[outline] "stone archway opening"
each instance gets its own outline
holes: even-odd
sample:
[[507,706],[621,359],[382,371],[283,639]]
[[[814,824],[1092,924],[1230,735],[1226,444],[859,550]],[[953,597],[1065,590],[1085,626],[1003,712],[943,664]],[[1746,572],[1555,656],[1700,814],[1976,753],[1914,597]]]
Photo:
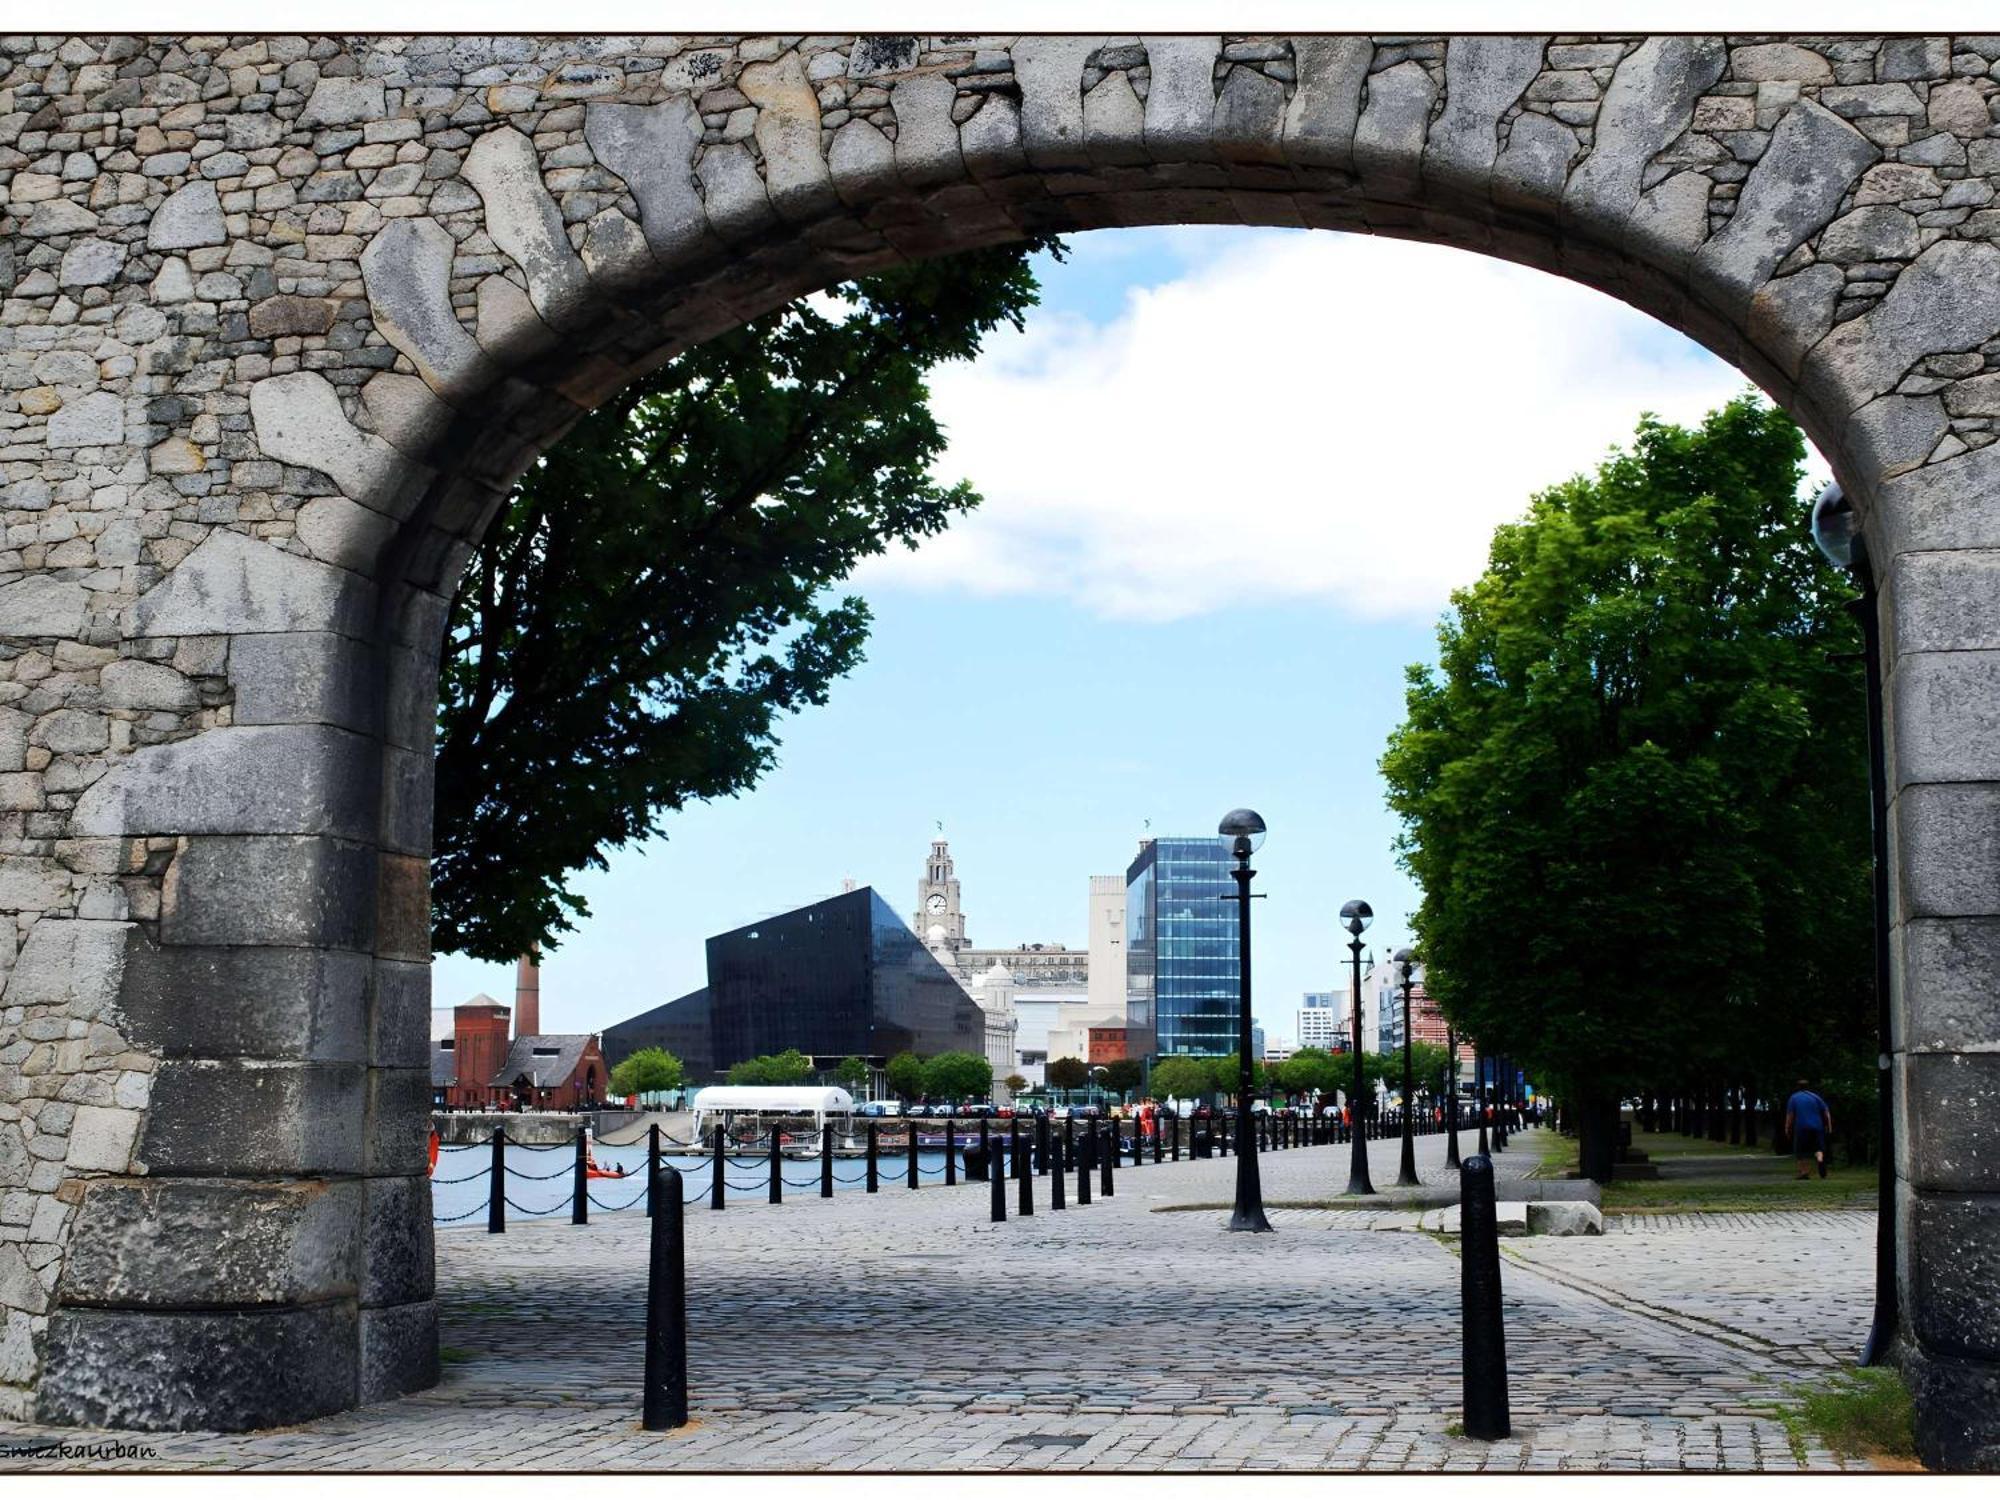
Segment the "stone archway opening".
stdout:
[[[0,592],[0,623],[144,732],[80,726],[63,775],[21,784],[21,851],[8,857],[22,942],[2,1001],[23,1026],[103,1025],[90,1056],[51,1062],[86,1097],[58,1133],[44,1101],[19,1139],[60,1141],[59,1170],[27,1173],[35,1285],[8,1292],[5,1410],[61,1421],[162,1427],[271,1425],[394,1395],[436,1376],[424,1146],[430,740],[438,649],[451,588],[516,473],[638,371],[796,295],[898,260],[1107,225],[1225,222],[1363,231],[1461,246],[1598,286],[1706,345],[1794,413],[1856,501],[1884,571],[1896,867],[1902,1283],[1928,1458],[1991,1465],[2000,1327],[1963,1272],[2000,1241],[2000,1183],[1977,1149],[1995,1090],[1993,830],[2000,827],[2000,622],[1988,604],[2000,540],[1987,369],[2000,326],[2000,253],[1982,216],[2000,160],[1973,39],[1067,36],[645,39],[632,49],[552,38],[501,64],[490,39],[252,39],[194,54],[172,42],[77,42],[15,63],[55,114],[95,108],[112,152],[159,159],[126,201],[15,176],[8,210],[28,253],[7,302],[44,333],[10,385],[56,475],[15,478],[15,498],[117,514],[85,558],[50,540]],[[126,354],[95,360],[65,331],[104,307]],[[46,1100],[13,1060],[5,1099]]]

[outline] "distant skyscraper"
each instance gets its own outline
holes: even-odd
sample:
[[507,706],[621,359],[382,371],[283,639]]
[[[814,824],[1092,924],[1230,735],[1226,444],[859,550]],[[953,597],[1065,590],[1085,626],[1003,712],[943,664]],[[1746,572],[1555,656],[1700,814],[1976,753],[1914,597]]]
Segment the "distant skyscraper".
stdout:
[[1237,906],[1221,897],[1234,895],[1231,858],[1219,837],[1146,839],[1126,873],[1126,946],[1128,1025],[1133,1055],[1224,1055],[1237,1049],[1240,976]]

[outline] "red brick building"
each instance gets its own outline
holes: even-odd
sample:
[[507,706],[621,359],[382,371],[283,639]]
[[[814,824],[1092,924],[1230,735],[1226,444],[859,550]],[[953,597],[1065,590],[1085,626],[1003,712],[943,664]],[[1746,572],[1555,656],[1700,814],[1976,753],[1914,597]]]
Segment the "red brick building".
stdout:
[[1129,1032],[1125,1026],[1093,1026],[1088,1028],[1087,1061],[1091,1066],[1126,1059],[1129,1055]]
[[[564,1110],[604,1103],[609,1091],[608,1074],[598,1035],[539,1033],[538,974],[531,957],[522,961],[514,1011],[484,995],[453,1009],[452,1035],[434,1039],[432,1059],[433,1106],[457,1109]],[[518,1012],[525,1032],[510,1038],[510,1020]]]

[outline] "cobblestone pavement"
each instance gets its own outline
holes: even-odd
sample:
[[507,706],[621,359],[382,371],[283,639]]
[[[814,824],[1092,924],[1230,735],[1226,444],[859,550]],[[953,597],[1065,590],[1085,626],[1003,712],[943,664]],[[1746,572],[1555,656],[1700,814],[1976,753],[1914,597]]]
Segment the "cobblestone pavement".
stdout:
[[[638,1429],[647,1221],[635,1215],[438,1235],[446,1378],[433,1392],[267,1434],[118,1435],[152,1452],[131,1467],[212,1469],[1143,1470],[1795,1469],[1800,1466],[1770,1410],[1809,1367],[1847,1358],[1866,1332],[1873,1217],[1862,1212],[1614,1218],[1605,1238],[1504,1241],[1513,1439],[1489,1444],[1450,1436],[1460,1398],[1457,1253],[1402,1212],[1275,1208],[1273,1236],[1227,1235],[1216,1208],[1153,1212],[1229,1198],[1233,1161],[1121,1168],[1114,1199],[1054,1214],[1039,1180],[1035,1217],[990,1224],[983,1185],[687,1212],[693,1427],[668,1435]],[[1346,1147],[1267,1154],[1264,1187],[1271,1202],[1327,1200],[1346,1186]],[[87,1435],[0,1423],[0,1446]],[[1495,1160],[1501,1177],[1522,1176],[1536,1161],[1527,1141]],[[1443,1180],[1442,1139],[1419,1142],[1424,1177]],[[1393,1181],[1396,1141],[1373,1149],[1376,1182]],[[120,1466],[11,1458],[6,1468]],[[1842,1467],[1814,1445],[1805,1466]]]

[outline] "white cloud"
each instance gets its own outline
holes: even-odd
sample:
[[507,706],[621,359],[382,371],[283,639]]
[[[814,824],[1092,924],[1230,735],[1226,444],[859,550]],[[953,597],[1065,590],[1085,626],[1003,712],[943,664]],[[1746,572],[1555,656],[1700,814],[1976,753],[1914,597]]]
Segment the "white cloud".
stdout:
[[913,553],[898,547],[861,570],[863,585],[1063,597],[1107,617],[1170,619],[1246,602],[1323,599],[1358,617],[1431,616],[1482,568],[1492,527],[1521,513],[1531,492],[1595,464],[1610,445],[1626,443],[1642,410],[1689,422],[1744,387],[1745,377],[1639,312],[1577,284],[1465,252],[1343,234],[1267,231],[1156,240],[1157,282],[1128,289],[1122,311],[1107,323],[1052,312],[1031,317],[1026,332],[993,337],[978,362],[934,373],[933,402],[951,437],[940,475],[973,479],[986,505]]

